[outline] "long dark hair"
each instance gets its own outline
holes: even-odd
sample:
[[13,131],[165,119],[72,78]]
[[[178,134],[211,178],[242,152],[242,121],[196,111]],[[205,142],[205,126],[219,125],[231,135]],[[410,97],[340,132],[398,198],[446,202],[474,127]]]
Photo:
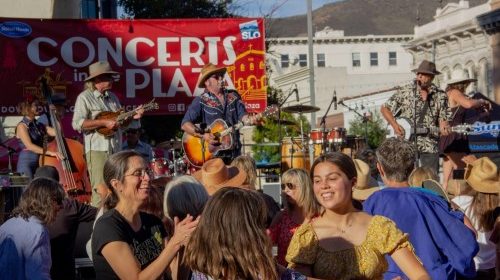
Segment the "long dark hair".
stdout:
[[29,217],[34,216],[38,218],[43,224],[48,224],[55,220],[57,212],[55,208],[62,204],[62,202],[65,196],[65,192],[60,184],[52,179],[40,177],[32,180],[21,196],[18,206],[12,211],[12,216],[17,217],[23,217],[26,221]]
[[107,187],[110,191],[110,193],[104,202],[105,209],[111,209],[115,208],[119,200],[115,190],[114,189],[111,184],[111,180],[115,179],[123,183],[125,176],[125,174],[129,167],[129,158],[137,156],[142,158],[141,154],[135,151],[131,150],[126,150],[124,151],[118,152],[109,156],[104,165],[103,171],[103,175],[104,181]]
[[272,256],[270,239],[265,232],[266,227],[267,211],[263,198],[255,191],[229,187],[225,187],[216,192],[208,202],[202,214],[200,222],[193,234],[187,247],[184,260],[191,269],[208,275],[215,279],[278,279],[276,266]]

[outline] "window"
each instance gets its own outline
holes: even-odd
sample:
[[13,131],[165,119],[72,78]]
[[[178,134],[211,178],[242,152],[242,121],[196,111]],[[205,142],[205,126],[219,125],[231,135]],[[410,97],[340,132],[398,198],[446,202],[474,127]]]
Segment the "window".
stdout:
[[308,66],[307,65],[307,55],[305,54],[299,54],[299,66],[304,67]]
[[370,55],[370,66],[378,66],[378,53],[374,52],[371,52]]
[[395,52],[389,52],[389,65],[392,66],[396,66],[397,64],[397,53]]
[[323,53],[318,53],[317,56],[317,66],[320,67],[325,67],[326,63],[325,58],[325,54]]
[[359,67],[361,66],[360,57],[360,53],[352,53],[352,66],[355,67]]
[[288,68],[289,66],[289,55],[287,54],[282,54],[281,57],[281,68]]

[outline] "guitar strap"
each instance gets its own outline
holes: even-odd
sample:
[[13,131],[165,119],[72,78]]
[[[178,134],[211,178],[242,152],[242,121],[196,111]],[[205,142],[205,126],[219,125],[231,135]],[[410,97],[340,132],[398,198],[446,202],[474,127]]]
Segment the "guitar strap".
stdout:
[[429,95],[427,99],[424,104],[424,105],[421,110],[421,113],[418,121],[417,124],[421,126],[423,125],[423,122],[425,115],[427,112],[430,106],[430,96],[432,95]]

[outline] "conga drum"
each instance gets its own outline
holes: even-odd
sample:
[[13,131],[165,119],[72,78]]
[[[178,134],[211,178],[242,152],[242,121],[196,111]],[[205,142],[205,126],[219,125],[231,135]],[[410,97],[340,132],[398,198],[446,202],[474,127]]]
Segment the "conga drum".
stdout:
[[308,151],[306,144],[302,142],[302,139],[298,138],[289,137],[285,137],[282,141],[281,149],[282,157],[281,163],[282,167],[281,171],[283,172],[291,168],[298,168],[308,170],[310,169],[310,163]]

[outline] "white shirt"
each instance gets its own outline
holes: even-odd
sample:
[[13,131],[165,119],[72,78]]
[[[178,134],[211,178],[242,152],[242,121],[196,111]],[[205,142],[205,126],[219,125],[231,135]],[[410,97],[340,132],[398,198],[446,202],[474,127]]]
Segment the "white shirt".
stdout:
[[482,270],[494,268],[496,259],[496,245],[490,241],[489,241],[492,231],[485,232],[477,230],[479,227],[479,222],[472,212],[471,205],[473,200],[473,196],[461,195],[454,198],[451,200],[455,203],[463,210],[466,215],[471,221],[473,225],[477,231],[477,240],[479,247],[479,251],[474,259],[476,269],[482,269]]

